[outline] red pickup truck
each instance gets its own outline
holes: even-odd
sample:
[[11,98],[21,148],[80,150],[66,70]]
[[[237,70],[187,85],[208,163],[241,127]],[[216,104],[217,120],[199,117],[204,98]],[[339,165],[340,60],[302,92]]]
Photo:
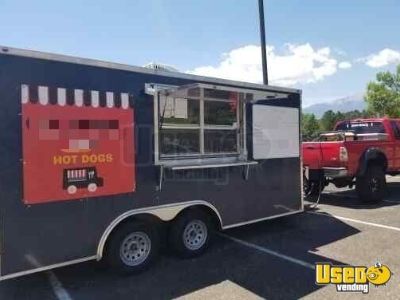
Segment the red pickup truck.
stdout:
[[347,121],[342,121],[336,124],[334,131],[321,134],[318,141],[302,143],[304,174],[303,186],[306,195],[315,195],[321,192],[325,186],[332,182],[338,188],[348,186],[352,188],[354,183],[359,197],[363,202],[376,202],[382,200],[385,192],[386,184],[385,174],[393,175],[400,174],[400,119],[376,118],[372,119],[359,119]]

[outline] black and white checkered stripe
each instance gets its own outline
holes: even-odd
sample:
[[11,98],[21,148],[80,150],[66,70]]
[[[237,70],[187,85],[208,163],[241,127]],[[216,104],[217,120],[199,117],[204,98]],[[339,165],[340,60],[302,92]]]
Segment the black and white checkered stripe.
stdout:
[[21,84],[21,103],[38,103],[42,105],[54,105],[56,104],[62,106],[68,105],[81,107],[83,106],[117,108],[127,109],[133,106],[132,96],[128,93],[118,93],[107,91],[88,90],[78,89],[70,89],[58,87],[40,86],[34,86],[25,84]]

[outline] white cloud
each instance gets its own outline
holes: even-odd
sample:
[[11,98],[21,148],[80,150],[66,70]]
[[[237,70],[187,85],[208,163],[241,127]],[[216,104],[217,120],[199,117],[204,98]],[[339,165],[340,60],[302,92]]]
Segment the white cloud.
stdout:
[[378,68],[389,65],[389,64],[400,63],[400,51],[393,50],[393,49],[386,48],[375,54],[372,54],[366,57],[358,59],[358,61],[366,62],[365,63],[366,65],[373,68]]
[[[298,45],[288,44],[284,46],[284,51],[279,52],[272,46],[267,46],[268,64],[268,73],[271,84],[290,86],[298,84],[316,82],[321,80],[336,73],[338,65],[337,61],[332,55],[329,47],[315,49],[309,43]],[[198,67],[187,72],[195,74],[258,83],[262,83],[262,72],[261,63],[260,46],[252,45],[247,45],[230,51],[222,55],[221,61],[215,66],[206,66]]]
[[348,69],[352,67],[352,64],[350,62],[346,61],[343,61],[338,64],[338,68],[343,69]]

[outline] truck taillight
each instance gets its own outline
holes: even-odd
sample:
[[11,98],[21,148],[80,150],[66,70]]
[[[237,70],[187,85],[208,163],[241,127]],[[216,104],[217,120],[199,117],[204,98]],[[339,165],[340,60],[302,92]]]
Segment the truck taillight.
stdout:
[[339,158],[341,162],[347,162],[348,160],[348,153],[346,147],[342,146],[341,146],[339,150]]

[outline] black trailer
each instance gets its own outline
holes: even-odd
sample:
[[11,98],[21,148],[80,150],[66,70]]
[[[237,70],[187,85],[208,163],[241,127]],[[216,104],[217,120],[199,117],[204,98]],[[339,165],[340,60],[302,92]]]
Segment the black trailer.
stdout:
[[126,272],[138,271],[148,266],[157,256],[159,245],[165,242],[180,256],[189,257],[202,253],[207,247],[211,230],[225,229],[292,214],[303,211],[300,136],[301,92],[297,90],[204,77],[158,69],[152,69],[5,47],[0,47],[0,237],[1,280],[85,261],[107,259],[111,266]]

